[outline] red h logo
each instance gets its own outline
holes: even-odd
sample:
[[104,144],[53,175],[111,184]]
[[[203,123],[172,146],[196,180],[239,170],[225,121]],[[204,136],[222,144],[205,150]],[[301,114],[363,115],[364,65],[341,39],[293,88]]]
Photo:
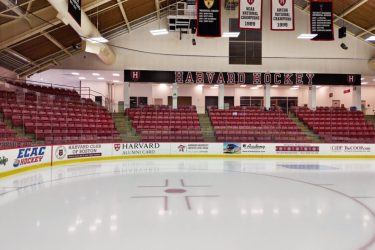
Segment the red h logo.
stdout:
[[286,4],[287,0],[279,0],[280,5],[283,6]]
[[138,81],[140,78],[140,71],[131,71],[131,79],[134,81]]
[[353,84],[355,81],[355,76],[353,75],[348,75],[348,82],[349,84]]
[[247,0],[247,1],[251,6],[253,4],[255,0]]

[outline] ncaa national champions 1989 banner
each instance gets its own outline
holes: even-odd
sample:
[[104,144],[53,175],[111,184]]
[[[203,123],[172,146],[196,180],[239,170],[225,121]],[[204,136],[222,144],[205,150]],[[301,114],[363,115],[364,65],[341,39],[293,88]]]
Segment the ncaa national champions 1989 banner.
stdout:
[[242,29],[261,30],[262,28],[262,0],[240,0],[239,3],[239,28]]
[[197,36],[206,37],[221,37],[221,0],[196,0],[197,12]]
[[294,11],[294,0],[270,0],[271,2],[271,30],[280,31],[292,31],[295,29],[294,26],[295,22]]

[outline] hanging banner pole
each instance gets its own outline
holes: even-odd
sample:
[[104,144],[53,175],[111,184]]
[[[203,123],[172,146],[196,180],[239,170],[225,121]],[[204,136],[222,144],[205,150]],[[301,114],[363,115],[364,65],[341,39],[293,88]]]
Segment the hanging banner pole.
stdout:
[[317,36],[311,40],[318,41],[330,41],[334,40],[334,36],[333,13],[333,4],[332,0],[311,0],[310,5],[310,14],[311,34],[317,34]]
[[239,23],[239,28],[241,29],[256,30],[262,30],[262,9],[263,7],[262,0],[240,0],[238,9],[239,9],[238,17]]
[[196,0],[197,22],[197,36],[202,37],[221,37],[221,0]]
[[270,7],[271,15],[271,30],[276,31],[294,31],[295,29],[295,23],[294,4],[294,0],[270,0],[271,2],[271,9]]

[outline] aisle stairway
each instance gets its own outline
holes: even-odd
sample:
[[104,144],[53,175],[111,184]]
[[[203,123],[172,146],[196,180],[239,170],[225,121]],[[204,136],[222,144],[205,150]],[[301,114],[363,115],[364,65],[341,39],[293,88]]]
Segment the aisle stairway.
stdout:
[[136,134],[135,130],[132,126],[130,121],[127,116],[123,116],[125,115],[121,112],[122,113],[112,113],[112,118],[115,124],[117,130],[120,134],[120,138],[125,142],[136,142],[140,141],[140,137]]
[[4,118],[4,114],[0,112],[0,120],[4,122],[5,125],[6,123],[7,128],[11,129],[16,132],[17,137],[23,138],[27,138],[31,140],[33,144],[42,144],[45,142],[43,141],[36,141],[35,136],[35,134],[31,133],[26,133],[23,126],[13,126],[11,119],[7,118]]
[[374,126],[375,128],[375,115],[366,115],[365,118],[368,122],[371,122]]
[[313,143],[317,143],[322,142],[322,141],[319,136],[312,131],[302,122],[292,113],[290,112],[289,111],[288,116],[305,134]]
[[206,114],[198,114],[200,125],[202,132],[204,141],[207,142],[215,142],[216,140],[216,139],[212,125],[209,117],[208,114],[204,113]]

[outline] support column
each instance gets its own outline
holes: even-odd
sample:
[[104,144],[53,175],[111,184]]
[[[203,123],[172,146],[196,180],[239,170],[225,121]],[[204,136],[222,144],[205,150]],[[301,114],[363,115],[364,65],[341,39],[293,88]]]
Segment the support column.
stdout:
[[224,84],[219,84],[218,99],[218,109],[224,109]]
[[178,107],[178,90],[177,83],[173,83],[172,86],[172,109],[177,109]]
[[270,109],[271,105],[271,96],[270,94],[271,90],[271,86],[270,84],[266,84],[265,86],[264,84],[264,107],[268,110]]
[[316,110],[316,88],[317,90],[316,86],[309,86],[308,95],[308,108],[312,110]]
[[124,109],[130,108],[130,84],[129,82],[125,82],[124,85],[124,89],[123,93],[124,99]]
[[361,111],[361,86],[353,86],[352,104],[351,106],[353,106],[357,108],[357,110]]

